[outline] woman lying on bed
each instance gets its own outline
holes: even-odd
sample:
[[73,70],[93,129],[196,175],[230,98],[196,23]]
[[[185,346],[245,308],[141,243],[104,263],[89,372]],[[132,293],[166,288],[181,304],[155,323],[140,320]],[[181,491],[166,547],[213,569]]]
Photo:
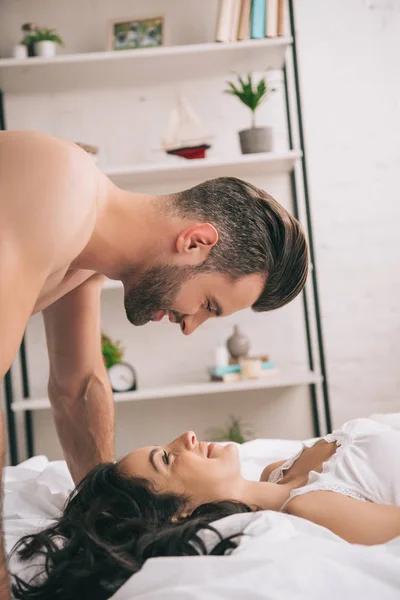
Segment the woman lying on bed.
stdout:
[[[33,560],[41,555],[45,560],[45,567],[41,576],[29,583],[15,577],[14,594],[19,599],[38,599],[108,598],[151,557],[205,554],[207,550],[199,533],[201,529],[213,529],[211,522],[234,513],[259,510],[283,511],[309,520],[326,527],[349,542],[364,544],[380,544],[400,535],[400,432],[367,419],[357,419],[346,424],[339,430],[314,443],[304,444],[301,451],[289,460],[265,467],[259,482],[245,480],[241,475],[237,446],[230,444],[225,446],[212,443],[199,442],[193,432],[187,432],[168,445],[137,449],[115,464],[102,464],[89,473],[72,494],[60,519],[52,526],[37,534],[24,537],[15,548],[22,560]],[[236,547],[239,541],[239,533],[235,536],[224,540],[221,535],[211,554],[223,554]]]

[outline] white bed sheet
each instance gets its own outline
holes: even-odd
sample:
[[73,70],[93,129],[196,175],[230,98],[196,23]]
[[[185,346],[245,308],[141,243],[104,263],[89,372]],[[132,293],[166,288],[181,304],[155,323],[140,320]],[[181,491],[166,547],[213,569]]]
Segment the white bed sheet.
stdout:
[[[217,527],[229,534],[243,529],[246,534],[230,557],[186,557],[149,559],[141,571],[127,581],[113,597],[113,600],[254,600],[258,599],[279,600],[336,600],[340,599],[363,600],[398,600],[400,596],[400,538],[382,546],[366,547],[349,544],[322,527],[292,516],[265,511],[261,513],[235,515],[219,522]],[[50,462],[40,455],[20,465],[5,468],[4,524],[6,548],[8,552],[21,536],[45,525],[57,516],[73,484],[64,461]],[[250,479],[257,480],[266,464],[283,459],[297,452],[301,445],[298,441],[276,440],[255,440],[240,447],[243,474]],[[11,570],[21,572],[21,565],[14,561],[10,566]],[[34,568],[30,567],[22,573],[29,577]]]

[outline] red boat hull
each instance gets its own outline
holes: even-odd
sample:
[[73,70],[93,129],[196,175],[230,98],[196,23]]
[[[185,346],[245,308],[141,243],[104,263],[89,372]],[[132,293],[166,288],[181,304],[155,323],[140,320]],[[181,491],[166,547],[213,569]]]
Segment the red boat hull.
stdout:
[[205,144],[199,146],[193,147],[185,147],[172,150],[167,150],[167,154],[176,155],[183,157],[187,159],[194,159],[205,158],[206,154],[206,150],[212,146]]

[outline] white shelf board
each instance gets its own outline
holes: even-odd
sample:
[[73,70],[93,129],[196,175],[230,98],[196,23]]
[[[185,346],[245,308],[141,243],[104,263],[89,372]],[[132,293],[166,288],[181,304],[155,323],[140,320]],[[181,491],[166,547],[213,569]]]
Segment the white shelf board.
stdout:
[[104,290],[119,289],[123,289],[123,285],[121,281],[117,280],[112,280],[107,278],[104,282],[102,288]]
[[138,86],[151,85],[170,81],[227,75],[232,72],[263,71],[267,69],[281,69],[284,64],[286,49],[293,39],[281,38],[250,40],[228,43],[207,43],[121,51],[113,51],[60,55],[50,59],[35,57],[24,59],[0,59],[0,88],[6,93],[38,93],[70,91],[76,89],[100,88],[133,85]]
[[108,167],[103,169],[104,173],[117,185],[123,187],[143,183],[151,183],[189,180],[198,178],[203,180],[221,176],[238,176],[244,179],[248,176],[287,172],[293,169],[296,161],[302,156],[301,151],[291,150],[283,153],[275,153],[271,152],[240,155],[233,157],[188,160],[180,157],[175,157],[163,163],[153,163],[124,166]]
[[[187,397],[202,395],[268,389],[307,385],[315,383],[320,383],[322,379],[320,374],[308,371],[298,371],[292,373],[288,372],[283,374],[273,375],[269,378],[263,379],[242,381],[229,383],[219,382],[206,382],[193,384],[179,385],[145,389],[132,392],[114,394],[114,398],[115,402],[124,402],[141,401],[166,398]],[[21,412],[29,410],[39,410],[51,408],[48,398],[42,398],[38,399],[32,398],[13,402],[12,409],[15,412]]]

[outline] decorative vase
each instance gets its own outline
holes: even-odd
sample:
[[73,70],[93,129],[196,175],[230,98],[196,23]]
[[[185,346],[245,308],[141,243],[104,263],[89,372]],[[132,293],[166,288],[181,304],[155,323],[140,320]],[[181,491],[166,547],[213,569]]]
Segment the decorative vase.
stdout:
[[16,59],[22,59],[27,58],[28,54],[28,50],[26,45],[24,44],[18,44],[13,47],[12,52],[12,57]]
[[56,43],[48,40],[43,41],[35,42],[34,47],[35,55],[45,58],[53,58],[56,54]]
[[240,331],[238,326],[236,324],[234,327],[234,331],[231,337],[228,338],[227,343],[227,348],[232,358],[237,359],[247,356],[250,348],[250,342],[248,337]]
[[257,379],[261,376],[262,370],[262,363],[260,359],[254,358],[243,358],[240,360],[241,374],[241,379]]
[[272,127],[254,127],[246,130],[239,131],[239,136],[242,154],[266,152],[272,151]]

